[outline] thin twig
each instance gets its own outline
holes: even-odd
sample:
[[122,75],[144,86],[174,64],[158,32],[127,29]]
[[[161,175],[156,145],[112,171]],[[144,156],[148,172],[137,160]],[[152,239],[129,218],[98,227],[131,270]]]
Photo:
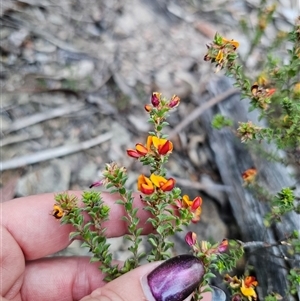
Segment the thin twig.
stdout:
[[24,128],[44,121],[54,118],[62,116],[69,113],[74,112],[81,110],[84,106],[83,104],[72,105],[68,104],[57,108],[26,117],[21,118],[17,120],[5,130],[3,132],[5,135]]
[[8,170],[10,169],[14,169],[28,165],[67,155],[74,153],[79,151],[88,149],[104,142],[112,138],[112,133],[105,133],[94,138],[83,142],[79,142],[75,144],[70,145],[66,145],[59,147],[51,149],[44,150],[37,153],[27,155],[9,160],[8,161],[0,162],[0,171]]
[[175,137],[175,136],[196,119],[208,109],[218,103],[235,94],[240,93],[236,88],[231,88],[225,92],[211,99],[202,105],[196,108],[192,113],[188,115],[188,118],[186,118],[181,122],[170,132],[168,136],[170,140],[171,139]]
[[23,142],[30,140],[38,139],[42,137],[43,137],[43,133],[40,133],[35,135],[31,135],[27,133],[26,134],[22,134],[17,136],[13,136],[13,135],[6,137],[0,140],[0,147],[3,147],[9,145],[18,143]]

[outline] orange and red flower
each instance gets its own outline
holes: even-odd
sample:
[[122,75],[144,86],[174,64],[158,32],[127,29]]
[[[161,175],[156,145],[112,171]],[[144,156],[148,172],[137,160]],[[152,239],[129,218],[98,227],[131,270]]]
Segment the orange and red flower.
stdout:
[[135,158],[139,158],[144,156],[148,153],[148,149],[143,145],[141,143],[137,143],[135,147],[135,149],[129,149],[127,150],[127,154],[131,157]]
[[139,158],[145,156],[149,153],[155,153],[161,155],[166,155],[172,152],[173,148],[173,145],[171,141],[166,139],[155,137],[157,136],[148,136],[146,146],[142,145],[144,144],[138,143],[136,144],[135,149],[129,149],[127,150],[127,154],[131,157],[135,158]]
[[193,215],[192,222],[195,223],[199,221],[202,210],[201,206],[202,204],[202,198],[198,196],[191,200],[190,199],[188,195],[183,195],[182,200],[177,200],[176,203],[177,207],[180,208],[187,208]]
[[257,295],[255,291],[255,288],[258,284],[255,277],[251,276],[248,276],[244,278],[246,279],[242,279],[242,283],[240,288],[241,292],[244,296],[248,298],[249,301],[252,301],[252,297],[255,301],[257,299]]
[[151,174],[150,179],[153,184],[158,188],[165,192],[170,191],[174,188],[175,184],[175,179],[172,178],[168,179],[165,178],[159,175]]
[[140,175],[138,178],[138,182],[137,187],[138,185],[138,190],[147,195],[148,195],[152,194],[155,190],[155,188],[153,184],[149,178],[143,175]]
[[242,173],[242,177],[244,181],[245,184],[248,184],[253,183],[256,177],[257,173],[257,169],[253,167],[248,169]]
[[165,155],[171,153],[173,149],[173,143],[169,140],[161,138],[159,138],[155,136],[148,136],[147,141],[147,147],[148,151],[156,151],[161,155]]
[[151,174],[150,178],[147,177],[143,175],[140,175],[138,179],[138,190],[147,195],[153,194],[152,193],[156,190],[154,189],[159,189],[165,192],[171,191],[174,187],[175,185],[175,181],[173,178],[167,179],[159,175]]

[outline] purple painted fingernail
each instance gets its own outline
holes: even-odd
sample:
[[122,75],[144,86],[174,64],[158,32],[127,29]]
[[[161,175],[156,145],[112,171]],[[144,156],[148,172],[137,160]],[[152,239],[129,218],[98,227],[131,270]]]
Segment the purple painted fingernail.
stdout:
[[[204,274],[204,267],[201,261],[193,255],[179,255],[164,262],[153,270],[152,272],[142,279],[142,285],[147,298],[157,301],[182,301],[186,298],[199,286]],[[151,292],[152,298],[148,296]]]

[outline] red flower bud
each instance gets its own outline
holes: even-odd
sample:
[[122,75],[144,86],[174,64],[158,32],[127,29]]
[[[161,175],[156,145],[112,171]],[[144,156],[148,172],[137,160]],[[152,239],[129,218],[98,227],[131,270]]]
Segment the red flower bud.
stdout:
[[97,181],[93,183],[89,186],[89,188],[96,187],[103,185],[103,181],[101,180],[99,181]]
[[170,101],[168,106],[171,108],[173,108],[179,105],[180,101],[180,99],[177,95],[173,95]]
[[142,156],[137,152],[137,151],[132,149],[128,149],[127,152],[128,156],[135,158],[138,158]]
[[185,240],[188,245],[191,246],[195,245],[197,241],[197,236],[195,232],[191,232],[191,231],[187,233],[185,237]]
[[227,239],[223,239],[221,243],[220,243],[218,247],[218,251],[219,253],[223,253],[227,251],[228,247],[228,241]]
[[157,92],[153,92],[155,93],[152,93],[151,102],[153,106],[154,107],[155,107],[159,106],[160,102],[160,98],[161,94]]
[[149,104],[148,104],[144,106],[144,108],[147,112],[151,112],[152,108],[153,107]]

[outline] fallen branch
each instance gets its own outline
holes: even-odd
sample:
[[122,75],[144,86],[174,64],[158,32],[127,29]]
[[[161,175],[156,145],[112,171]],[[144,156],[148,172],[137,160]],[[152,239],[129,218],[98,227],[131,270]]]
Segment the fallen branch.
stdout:
[[112,138],[112,133],[105,133],[94,138],[83,142],[79,142],[75,144],[67,145],[51,149],[40,151],[40,152],[27,155],[9,160],[8,161],[0,162],[0,171],[8,170],[17,168],[36,163],[44,161],[51,159],[60,157],[74,153],[79,151],[88,149],[104,142]]
[[21,118],[17,120],[9,126],[9,128],[5,130],[3,130],[4,135],[8,134],[13,132],[24,128],[50,119],[62,116],[69,113],[74,112],[81,110],[84,106],[83,104],[72,105],[68,104],[52,110],[48,110],[48,111],[35,114],[28,117]]
[[22,134],[17,136],[11,136],[13,135],[4,138],[0,140],[0,147],[3,147],[9,145],[18,143],[41,138],[43,135],[43,133],[40,133],[36,135],[31,135],[27,133],[26,134]]

